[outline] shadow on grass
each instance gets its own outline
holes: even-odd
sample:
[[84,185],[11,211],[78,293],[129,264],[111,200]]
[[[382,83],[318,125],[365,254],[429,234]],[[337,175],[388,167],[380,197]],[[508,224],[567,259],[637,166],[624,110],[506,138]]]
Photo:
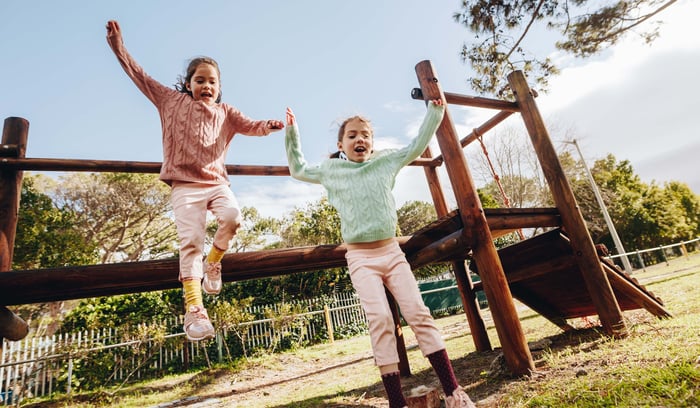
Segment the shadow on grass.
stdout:
[[[555,352],[586,343],[588,351],[596,348],[600,341],[605,341],[605,336],[600,333],[601,327],[592,327],[555,335],[544,338],[549,345],[545,349],[531,350],[536,369],[533,378],[519,378],[511,376],[505,366],[500,349],[484,352],[474,352],[452,361],[456,377],[478,407],[499,407],[498,400],[493,398],[500,393],[505,393],[504,389],[512,382],[536,379],[538,364],[542,364],[541,355],[546,352]],[[333,408],[350,407],[358,408],[365,407],[387,407],[383,385],[380,381],[369,386],[355,389],[344,394],[331,394],[274,406],[273,408],[314,408],[329,407]],[[422,385],[436,388],[442,392],[439,382],[431,367],[402,378],[402,387],[406,395],[414,388]],[[343,402],[329,402],[339,400]]]
[[[228,369],[221,368],[206,370],[180,381],[161,385],[130,386],[118,391],[113,395],[103,392],[74,395],[72,399],[62,398],[52,401],[23,405],[23,407],[42,408],[65,407],[67,403],[91,403],[97,406],[112,406],[119,401],[121,397],[137,393],[142,395],[170,391],[181,388],[180,399],[159,406],[169,408],[193,406],[220,406],[215,403],[207,404],[208,400],[232,399],[237,395],[258,392],[274,392],[276,386],[301,381],[315,375],[334,372],[371,359],[373,357],[363,357],[338,364],[327,366],[320,370],[309,371],[304,374],[252,386],[244,386],[234,389],[191,396],[192,390],[214,382],[232,373]],[[500,349],[485,352],[475,352],[452,360],[454,371],[460,383],[479,407],[498,407],[498,395],[504,393],[508,384],[517,381],[533,380],[529,378],[515,378],[509,375],[504,363]],[[356,388],[343,393],[337,393],[324,395],[274,406],[271,408],[295,408],[388,407],[383,386],[377,373],[377,381],[366,387]],[[585,343],[589,350],[595,349],[600,341],[606,341],[598,326],[550,336],[543,339],[549,345],[545,348],[554,352]],[[406,395],[415,387],[422,386],[434,387],[441,391],[440,384],[432,368],[426,368],[402,379],[402,386]],[[545,350],[532,350],[532,355],[537,370],[542,363],[541,357]]]

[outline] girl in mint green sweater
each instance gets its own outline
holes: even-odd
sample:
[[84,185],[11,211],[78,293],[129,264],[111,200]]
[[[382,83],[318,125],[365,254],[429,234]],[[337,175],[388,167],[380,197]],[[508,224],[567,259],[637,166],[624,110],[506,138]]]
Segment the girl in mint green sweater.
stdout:
[[287,109],[286,149],[291,175],[300,180],[323,185],[327,191],[329,201],[337,210],[341,219],[341,232],[347,251],[346,256],[350,277],[369,322],[369,329],[375,362],[378,366],[391,408],[402,408],[408,405],[402,392],[398,367],[399,357],[397,351],[392,312],[387,300],[385,286],[397,301],[404,318],[414,332],[420,348],[435,370],[445,393],[446,407],[474,407],[473,403],[458,384],[441,335],[421,297],[415,278],[403,252],[395,238],[397,219],[396,207],[392,192],[398,171],[423,154],[445,113],[440,99],[429,102],[427,113],[418,135],[409,145],[401,149],[373,150],[373,131],[368,119],[357,116],[349,118],[342,123],[338,135],[338,152],[317,166],[308,166],[301,151],[298,127],[291,109]]

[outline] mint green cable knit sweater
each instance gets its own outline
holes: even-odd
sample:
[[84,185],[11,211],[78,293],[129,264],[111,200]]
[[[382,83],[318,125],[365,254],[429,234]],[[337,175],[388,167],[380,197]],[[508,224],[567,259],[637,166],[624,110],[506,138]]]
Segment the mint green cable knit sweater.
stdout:
[[410,144],[403,148],[375,151],[369,160],[361,163],[335,158],[327,159],[317,166],[308,166],[301,149],[298,125],[287,126],[285,142],[291,176],[297,179],[308,182],[323,185],[327,191],[329,202],[338,210],[341,220],[341,233],[345,242],[350,243],[371,242],[392,237],[396,235],[397,216],[395,200],[392,194],[396,176],[402,168],[420,156],[427,146],[442,120],[444,113],[444,107],[430,103],[418,135]]

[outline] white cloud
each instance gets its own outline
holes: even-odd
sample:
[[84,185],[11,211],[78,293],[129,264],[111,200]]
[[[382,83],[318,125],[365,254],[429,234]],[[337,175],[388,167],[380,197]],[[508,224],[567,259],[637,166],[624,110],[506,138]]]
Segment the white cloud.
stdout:
[[302,207],[309,203],[316,201],[324,195],[325,191],[322,186],[315,184],[307,183],[295,180],[290,177],[282,177],[277,181],[268,180],[272,177],[268,177],[262,182],[238,182],[242,187],[236,188],[234,184],[234,192],[241,206],[250,207],[255,207],[261,216],[268,217],[281,218],[297,207]]

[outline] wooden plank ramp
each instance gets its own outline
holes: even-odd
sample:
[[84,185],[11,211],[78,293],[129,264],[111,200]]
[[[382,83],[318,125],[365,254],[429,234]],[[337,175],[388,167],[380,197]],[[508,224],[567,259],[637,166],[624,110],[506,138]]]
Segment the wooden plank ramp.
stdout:
[[[550,231],[501,249],[498,252],[513,296],[566,331],[571,329],[567,319],[598,315],[591,297],[587,290],[581,268],[574,261],[572,250],[567,237],[560,229],[556,228]],[[608,259],[601,256],[601,262],[621,310],[631,310],[643,308],[659,318],[672,317],[663,305],[663,301]],[[475,284],[475,290],[482,290],[481,281]],[[472,269],[477,273],[476,268],[472,262]]]

